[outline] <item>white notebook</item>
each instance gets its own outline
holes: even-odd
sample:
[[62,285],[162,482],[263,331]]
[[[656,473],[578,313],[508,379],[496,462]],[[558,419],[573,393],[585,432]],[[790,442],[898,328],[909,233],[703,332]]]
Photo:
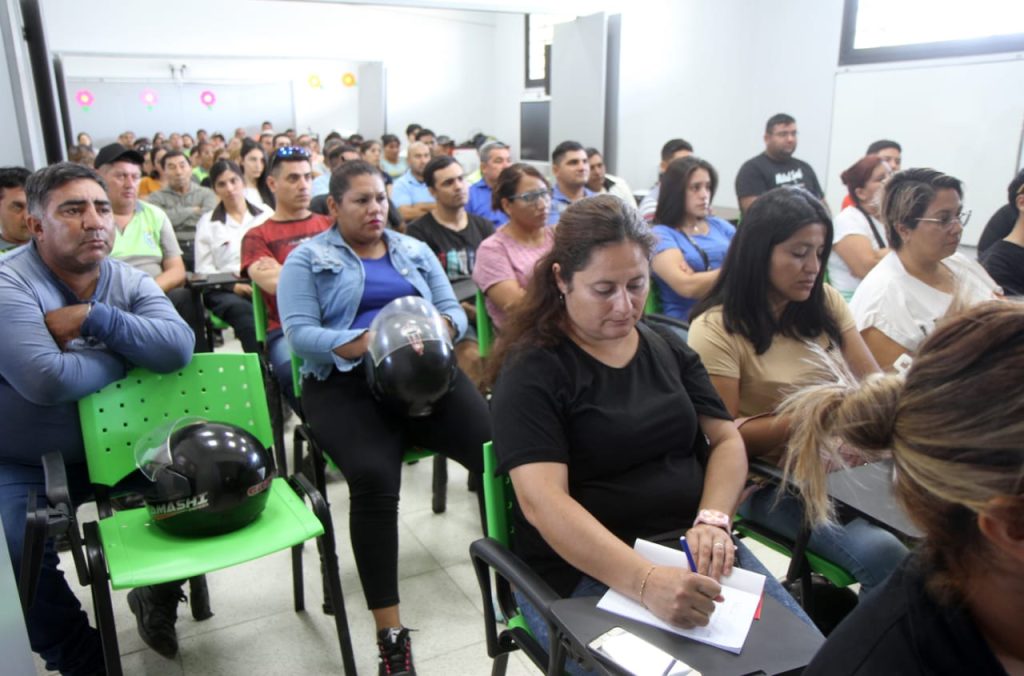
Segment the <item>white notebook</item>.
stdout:
[[[723,602],[716,602],[716,607],[707,626],[687,629],[672,625],[662,620],[635,601],[613,590],[609,590],[599,602],[597,607],[612,613],[664,629],[736,654],[741,652],[761,599],[766,576],[734,567],[730,575],[721,579]],[[655,565],[690,569],[684,552],[637,538],[634,548],[639,554]]]

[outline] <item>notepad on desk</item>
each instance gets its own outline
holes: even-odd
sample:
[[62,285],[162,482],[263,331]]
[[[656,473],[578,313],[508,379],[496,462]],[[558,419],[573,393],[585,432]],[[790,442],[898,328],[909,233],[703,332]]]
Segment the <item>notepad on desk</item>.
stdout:
[[[765,581],[764,575],[734,567],[730,575],[721,579],[723,602],[718,602],[707,626],[690,629],[684,629],[661,620],[637,602],[613,590],[609,590],[599,602],[597,607],[612,613],[648,624],[736,654],[741,652],[760,601]],[[689,568],[684,552],[638,538],[634,546],[635,551],[655,565],[675,567],[685,569]]]

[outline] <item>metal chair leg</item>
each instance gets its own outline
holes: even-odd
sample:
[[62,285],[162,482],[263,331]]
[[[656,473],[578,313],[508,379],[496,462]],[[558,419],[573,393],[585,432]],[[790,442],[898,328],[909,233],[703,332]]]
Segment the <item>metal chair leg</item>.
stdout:
[[107,676],[122,676],[123,672],[120,657],[108,578],[106,572],[106,566],[96,522],[90,522],[83,525],[86,544],[86,553],[91,580],[91,589],[94,606],[95,622],[100,633]]
[[320,553],[322,570],[325,583],[325,597],[329,592],[342,657],[345,674],[349,676],[356,676],[357,672],[344,602],[332,519],[328,505],[321,494],[313,490],[303,475],[299,474],[295,477],[310,500],[314,512],[324,527],[324,534],[316,539]]
[[505,676],[507,668],[507,664],[510,653],[502,653],[496,656],[493,661],[491,675],[494,676]]
[[448,482],[447,469],[447,458],[443,454],[435,453],[433,459],[432,500],[432,509],[435,514],[445,513],[446,509],[447,487]]

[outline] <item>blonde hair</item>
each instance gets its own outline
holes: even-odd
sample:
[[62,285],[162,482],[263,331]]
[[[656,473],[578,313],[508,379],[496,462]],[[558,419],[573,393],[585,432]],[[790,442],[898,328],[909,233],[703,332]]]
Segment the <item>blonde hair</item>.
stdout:
[[872,375],[859,384],[841,364],[832,365],[837,382],[806,386],[788,397],[778,411],[794,420],[784,471],[801,490],[810,524],[826,523],[832,515],[827,490],[826,462],[842,463],[838,446],[844,442],[860,449],[866,460],[880,459],[891,453],[895,469],[895,495],[925,536],[919,552],[932,572],[928,585],[939,594],[958,594],[973,563],[986,555],[987,545],[977,526],[977,515],[997,496],[1021,497],[1024,479],[1024,304],[988,301],[943,322],[923,344],[907,375]]

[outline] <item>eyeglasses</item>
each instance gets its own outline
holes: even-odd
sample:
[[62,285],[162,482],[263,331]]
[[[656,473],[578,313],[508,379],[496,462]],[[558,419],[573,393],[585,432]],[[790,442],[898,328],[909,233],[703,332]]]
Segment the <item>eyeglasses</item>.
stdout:
[[294,158],[304,159],[308,160],[311,156],[308,150],[299,146],[283,146],[283,147],[276,149],[273,154],[273,158],[277,159]]
[[510,201],[520,200],[525,204],[533,204],[539,200],[543,200],[550,202],[552,195],[551,190],[538,190],[536,191],[526,192],[510,197]]
[[956,214],[948,216],[942,219],[930,217],[917,218],[916,221],[924,221],[933,222],[939,224],[942,228],[947,230],[951,229],[954,223],[959,223],[961,227],[966,227],[972,213],[969,209]]

